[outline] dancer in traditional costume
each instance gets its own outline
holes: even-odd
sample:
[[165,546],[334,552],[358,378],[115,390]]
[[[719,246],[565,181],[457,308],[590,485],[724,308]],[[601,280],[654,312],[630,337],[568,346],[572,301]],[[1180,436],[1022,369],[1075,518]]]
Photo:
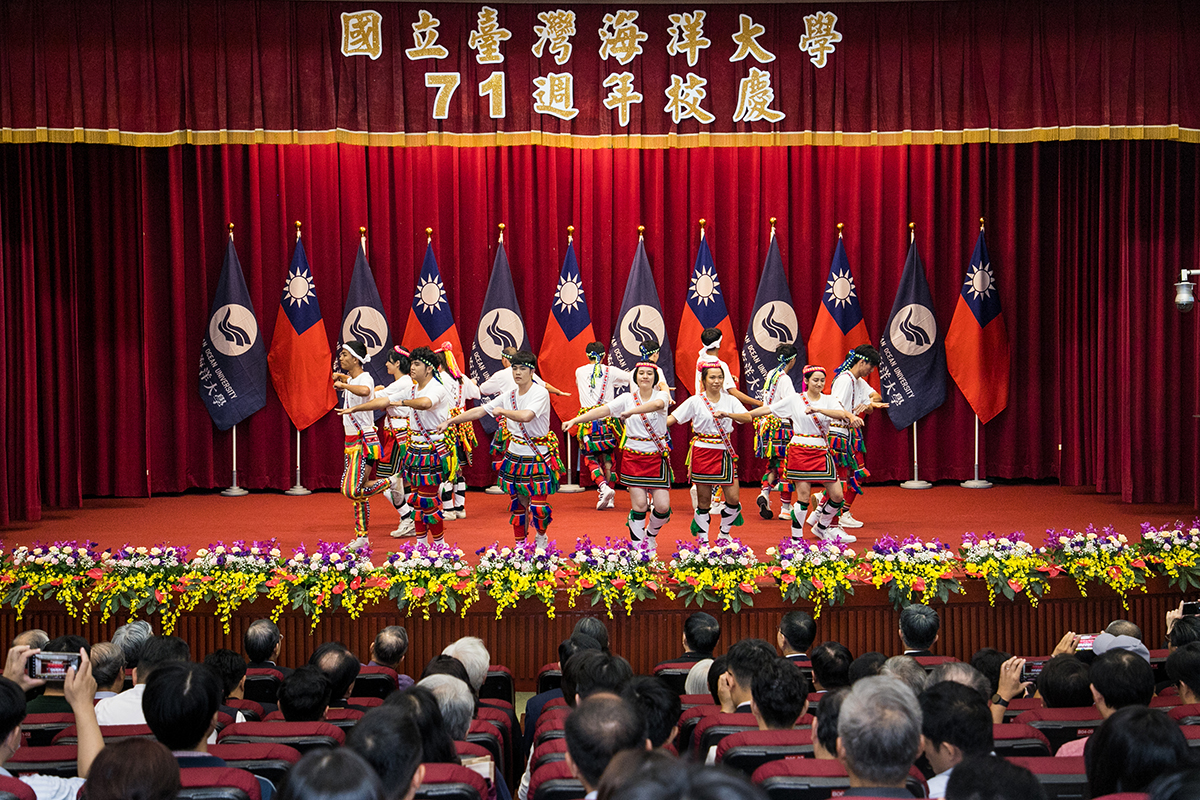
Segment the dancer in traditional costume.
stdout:
[[469,400],[479,400],[481,396],[479,385],[469,376],[464,374],[456,363],[451,344],[445,341],[437,351],[444,363],[445,372],[438,375],[450,395],[450,408],[449,413],[452,423],[446,430],[446,435],[453,445],[457,459],[457,471],[440,487],[445,519],[450,520],[466,517],[465,501],[466,485],[463,471],[472,461],[472,453],[477,443],[473,423],[453,423],[454,418],[462,414]]
[[[516,385],[513,372],[512,358],[517,351],[516,348],[510,346],[503,349],[501,356],[502,368],[487,378],[479,387],[482,398],[491,399],[510,392]],[[492,437],[490,449],[493,467],[498,477],[497,487],[502,494],[504,489],[499,489],[499,474],[507,449],[507,426],[500,424]],[[545,383],[541,377],[534,373],[533,378],[534,383],[545,388],[549,393],[569,397],[569,393],[564,392],[553,386]],[[489,489],[489,493],[496,493]]]
[[343,417],[344,433],[344,469],[341,485],[342,494],[353,502],[355,540],[352,546],[361,547],[367,543],[370,514],[369,498],[388,489],[391,483],[385,479],[371,480],[371,464],[380,457],[381,447],[375,424],[373,411],[358,408],[372,399],[374,392],[374,385],[371,375],[363,369],[370,359],[365,345],[356,340],[344,344],[339,352],[338,360],[341,370],[332,374],[334,388],[342,393],[342,408],[337,412]]
[[[770,504],[770,492],[777,488],[781,497],[780,519],[791,519],[792,505],[792,486],[786,481],[781,481],[780,463],[786,458],[788,444],[792,437],[792,428],[788,421],[776,415],[757,415],[754,420],[755,442],[755,454],[768,462],[767,470],[762,477],[760,494],[757,500],[761,518],[770,520],[773,515]],[[767,374],[762,391],[761,403],[765,406],[784,400],[796,394],[790,374],[798,352],[792,344],[780,344],[775,352],[779,365]]]
[[[581,458],[596,484],[598,493],[597,510],[612,508],[616,492],[613,483],[613,457],[621,438],[622,423],[612,415],[601,417],[590,417],[587,424],[580,424],[576,430]],[[630,372],[603,363],[606,348],[599,342],[591,342],[585,348],[589,363],[576,369],[575,380],[580,400],[579,416],[583,416],[610,403],[616,396],[616,387],[629,385],[632,379]]]
[[[563,423],[563,431],[567,432],[575,425],[584,425],[603,418],[619,418],[624,421],[620,449],[618,474],[621,481],[629,490],[631,507],[627,522],[634,543],[644,542],[652,550],[656,545],[656,536],[671,516],[669,491],[673,478],[670,463],[670,439],[667,427],[667,408],[670,402],[668,392],[656,389],[657,367],[653,362],[643,361],[635,365],[634,374],[636,385],[634,389]],[[648,505],[652,496],[654,506],[652,512]]]
[[724,507],[721,512],[720,537],[728,538],[732,527],[744,524],[741,513],[736,469],[737,459],[731,440],[733,424],[730,414],[747,414],[747,408],[731,394],[722,392],[724,377],[720,364],[705,362],[699,368],[705,391],[682,402],[668,418],[668,424],[692,423],[692,435],[687,462],[690,480],[696,487],[698,500],[691,529],[706,544],[709,540],[710,506],[713,488],[720,488],[724,495]]
[[382,455],[376,473],[378,477],[389,479],[390,487],[387,494],[399,514],[399,526],[390,533],[394,539],[409,534],[415,529],[413,509],[407,500],[401,466],[405,451],[408,445],[410,412],[400,402],[411,393],[412,380],[409,374],[410,363],[409,352],[398,344],[388,355],[386,367],[393,380],[387,387],[376,387],[376,401],[381,398],[387,402],[386,413],[380,432]]
[[409,397],[402,400],[403,405],[411,410],[409,443],[403,461],[404,476],[412,491],[408,500],[415,510],[415,536],[424,536],[428,544],[441,543],[444,537],[442,501],[439,492],[440,485],[457,470],[457,459],[453,448],[443,432],[449,420],[450,396],[436,376],[441,359],[429,347],[418,347],[411,354],[410,374],[413,382]]
[[[759,401],[747,395],[737,388],[736,381],[727,363],[718,356],[723,338],[722,332],[716,328],[705,328],[701,334],[702,346],[698,353],[693,391],[693,395],[701,395],[704,390],[700,376],[700,368],[703,363],[717,364],[721,367],[723,374],[722,392],[732,395],[748,408],[755,408],[762,404]],[[711,506],[716,513],[722,513],[724,506],[724,498],[720,490],[713,488]],[[698,508],[699,501],[695,484],[690,491],[694,509]]]
[[527,351],[517,351],[510,358],[515,387],[481,406],[465,411],[456,418],[456,422],[468,422],[490,415],[504,421],[506,449],[499,471],[499,486],[510,495],[510,518],[516,541],[525,541],[529,526],[535,530],[535,543],[540,547],[548,546],[547,529],[551,522],[549,496],[557,491],[562,470],[557,437],[549,431],[550,405],[548,389],[534,381],[537,362],[536,355]]
[[823,366],[805,366],[803,393],[795,393],[749,412],[746,418],[755,420],[773,417],[786,421],[792,433],[786,451],[785,477],[796,486],[797,495],[792,506],[792,539],[798,541],[803,538],[803,521],[806,517],[812,482],[824,484],[827,501],[813,528],[814,535],[820,539],[839,544],[849,544],[856,539],[839,528],[829,528],[843,501],[843,494],[829,440],[829,433],[832,422],[839,422],[854,430],[862,427],[862,419],[843,410],[835,398],[822,394],[827,379]]

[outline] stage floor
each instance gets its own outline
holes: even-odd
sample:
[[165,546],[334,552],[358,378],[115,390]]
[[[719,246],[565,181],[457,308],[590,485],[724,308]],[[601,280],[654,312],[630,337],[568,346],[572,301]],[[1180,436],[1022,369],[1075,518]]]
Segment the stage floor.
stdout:
[[[81,510],[48,510],[40,523],[14,523],[1,530],[5,550],[22,544],[73,539],[91,539],[103,546],[173,544],[196,549],[220,541],[277,539],[285,554],[302,543],[315,547],[318,541],[346,541],[352,528],[350,503],[333,490],[295,498],[275,492],[254,492],[240,499],[198,492],[144,499],[88,499]],[[854,514],[865,526],[851,532],[860,538],[854,549],[866,547],[879,536],[937,538],[956,548],[963,532],[1023,532],[1037,546],[1048,528],[1111,526],[1136,541],[1143,521],[1159,525],[1196,517],[1190,505],[1123,504],[1118,496],[1047,485],[1003,485],[985,490],[969,490],[952,483],[917,492],[893,486],[872,486],[854,505]],[[618,492],[615,510],[595,511],[596,493],[591,491],[554,496],[551,535],[564,551],[571,552],[577,537],[588,536],[594,541],[627,536],[628,494]],[[511,542],[507,497],[470,491],[467,497],[468,518],[447,523],[446,540],[459,545],[474,562],[474,551],[494,542]],[[743,487],[741,496],[746,524],[733,532],[760,554],[789,535],[787,521],[761,519],[756,504],[757,488]],[[675,515],[659,538],[659,555],[668,558],[677,540],[689,540],[690,502],[687,490],[672,490]],[[396,513],[384,496],[373,498],[371,544],[378,553],[393,549],[402,541],[387,536],[397,523]],[[778,512],[778,495],[772,495],[774,511]]]

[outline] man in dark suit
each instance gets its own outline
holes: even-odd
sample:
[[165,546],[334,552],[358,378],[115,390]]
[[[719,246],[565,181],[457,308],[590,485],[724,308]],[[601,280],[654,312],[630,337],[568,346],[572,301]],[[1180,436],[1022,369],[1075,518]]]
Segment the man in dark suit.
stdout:
[[794,610],[784,615],[778,628],[776,644],[786,659],[807,666],[809,661],[808,651],[815,639],[816,631],[815,623],[810,615],[802,611]]
[[719,639],[721,631],[720,624],[712,615],[704,612],[696,612],[689,616],[685,622],[683,636],[684,654],[679,657],[663,661],[662,664],[674,664],[695,663],[704,659],[713,658],[713,651]]
[[278,670],[285,678],[293,671],[289,668],[282,666],[277,663],[281,649],[282,636],[276,624],[268,619],[259,619],[250,624],[244,636],[244,648],[247,654],[247,669],[259,669],[266,668]]
[[900,616],[899,627],[899,634],[905,648],[903,655],[915,657],[933,656],[931,649],[939,637],[940,619],[936,611],[926,605],[915,604],[905,607]]

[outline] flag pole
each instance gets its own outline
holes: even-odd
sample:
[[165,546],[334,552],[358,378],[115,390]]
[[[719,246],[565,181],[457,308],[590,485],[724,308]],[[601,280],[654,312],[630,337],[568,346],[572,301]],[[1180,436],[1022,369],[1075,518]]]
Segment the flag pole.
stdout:
[[[901,488],[910,489],[927,489],[932,487],[932,484],[919,478],[919,466],[917,432],[917,424],[915,421],[912,425],[913,459],[913,476],[912,480],[901,483]],[[910,233],[910,246],[915,240],[915,223],[911,222],[908,225]]]
[[[231,486],[220,493],[222,496],[231,497],[238,497],[247,495],[248,491],[238,486],[237,471],[237,447],[236,424],[232,428],[232,463]],[[230,222],[228,225],[229,237],[231,241],[234,239],[234,223]]]
[[960,486],[971,489],[985,489],[990,488],[994,485],[985,479],[980,479],[980,464],[979,453],[980,431],[980,420],[976,414],[974,426],[974,479],[961,482]]
[[[284,492],[285,495],[294,496],[301,496],[310,495],[312,492],[303,485],[301,479],[301,442],[300,431],[297,427],[296,435],[295,485]],[[296,241],[299,242],[301,238],[301,221],[297,220],[295,223],[296,235]]]
[[[566,454],[567,482],[559,486],[558,493],[580,493],[584,491],[583,487],[572,479],[572,470],[575,466],[576,479],[578,476],[578,470],[572,457],[572,439],[574,438],[569,431],[565,431],[564,435]],[[568,238],[567,236],[569,247],[573,242],[573,233],[575,229],[573,225],[567,225]]]

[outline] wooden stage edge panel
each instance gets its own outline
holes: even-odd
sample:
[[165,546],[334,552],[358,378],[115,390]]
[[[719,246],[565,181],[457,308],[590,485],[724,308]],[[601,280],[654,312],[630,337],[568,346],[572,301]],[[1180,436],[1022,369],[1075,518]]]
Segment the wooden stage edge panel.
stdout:
[[[429,620],[401,613],[385,602],[365,610],[356,621],[343,611],[325,618],[313,629],[308,618],[300,611],[287,611],[278,619],[283,636],[282,664],[299,667],[321,642],[341,640],[365,661],[375,634],[386,625],[403,625],[410,635],[410,649],[403,666],[408,674],[419,675],[426,663],[452,641],[467,634],[482,637],[494,662],[511,668],[519,691],[533,691],[539,667],[558,658],[556,648],[582,616],[599,616],[609,628],[612,650],[628,659],[637,673],[649,673],[657,662],[682,654],[682,624],[697,606],[685,607],[682,601],[657,600],[636,604],[632,616],[616,609],[611,620],[582,597],[576,608],[568,607],[565,593],[560,594],[554,620],[547,617],[544,605],[527,599],[496,620],[494,602],[482,597],[465,615],[432,613]],[[1051,580],[1051,590],[1034,609],[1027,600],[987,602],[987,587],[982,581],[964,580],[964,595],[952,595],[949,604],[932,604],[941,616],[942,628],[933,652],[966,660],[978,649],[989,646],[1019,655],[1048,655],[1064,632],[1095,633],[1115,619],[1128,619],[1142,627],[1148,648],[1162,647],[1165,613],[1179,604],[1182,595],[1160,577],[1147,582],[1146,590],[1129,593],[1125,610],[1119,596],[1106,588],[1090,587],[1088,597],[1082,597],[1073,580],[1059,576]],[[844,606],[825,607],[817,621],[817,642],[833,640],[845,644],[855,656],[874,650],[891,656],[903,651],[897,634],[899,613],[888,600],[886,590],[860,586]],[[232,618],[228,635],[210,606],[181,614],[175,633],[190,644],[196,659],[220,647],[242,652],[242,635],[251,622],[270,614],[274,604],[262,600],[241,608]],[[744,637],[758,637],[774,643],[780,615],[796,607],[812,612],[812,605],[783,603],[777,589],[768,586],[755,598],[755,606],[734,614],[708,604],[702,609],[716,616],[723,626],[717,654]],[[19,631],[40,627],[53,636],[77,632],[92,642],[108,640],[120,620],[78,622],[54,602],[31,602],[19,624],[11,607],[0,610],[0,637],[9,642]]]

